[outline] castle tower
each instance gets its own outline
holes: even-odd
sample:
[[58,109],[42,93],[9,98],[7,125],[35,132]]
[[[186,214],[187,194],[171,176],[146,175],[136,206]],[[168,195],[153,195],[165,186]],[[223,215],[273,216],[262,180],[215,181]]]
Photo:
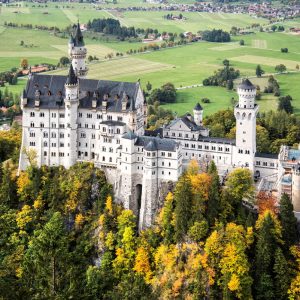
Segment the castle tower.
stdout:
[[72,63],[75,74],[78,78],[85,78],[87,74],[88,70],[88,69],[85,64],[86,54],[87,56],[87,50],[85,46],[82,33],[80,28],[80,24],[78,23],[76,27],[75,34],[74,36],[71,35],[68,46],[69,51],[69,55]]
[[294,211],[296,212],[300,212],[300,166],[299,164],[295,166],[292,171],[292,202],[294,207]]
[[253,171],[254,167],[254,162],[256,150],[256,117],[258,110],[258,106],[259,105],[255,104],[256,88],[248,79],[244,79],[238,87],[237,92],[238,90],[239,102],[235,107],[234,112],[236,120],[236,145],[233,160],[235,167],[247,167]]
[[79,84],[77,76],[76,76],[72,65],[71,63],[65,86],[65,121],[66,133],[64,138],[65,140],[65,146],[67,150],[66,152],[67,156],[64,160],[63,164],[67,168],[71,167],[76,162],[77,158],[77,120],[79,101]]
[[202,125],[203,117],[203,109],[199,103],[197,103],[193,110],[194,117],[194,121],[198,126]]

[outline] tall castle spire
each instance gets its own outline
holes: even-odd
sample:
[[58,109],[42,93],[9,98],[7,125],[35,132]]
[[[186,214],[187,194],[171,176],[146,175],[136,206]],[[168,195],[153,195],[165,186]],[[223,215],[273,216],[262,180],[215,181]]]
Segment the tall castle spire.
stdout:
[[70,64],[69,72],[67,78],[66,85],[76,85],[78,82],[78,80],[73,68],[73,66],[74,65]]
[[89,69],[86,66],[85,61],[87,53],[87,50],[85,46],[82,32],[80,26],[79,22],[78,22],[75,29],[74,33],[75,34],[70,36],[69,45],[69,55],[71,59],[73,67],[75,74],[78,78],[85,78]]

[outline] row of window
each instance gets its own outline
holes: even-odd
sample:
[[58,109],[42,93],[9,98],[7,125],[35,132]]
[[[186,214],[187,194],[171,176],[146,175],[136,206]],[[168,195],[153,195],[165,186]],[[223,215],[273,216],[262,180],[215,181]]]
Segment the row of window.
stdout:
[[[195,139],[195,137],[196,139],[195,134],[190,135],[187,133],[183,135],[182,133],[178,133],[177,136],[177,137],[182,138],[182,137],[186,138],[190,138]],[[171,135],[172,137],[176,137],[176,133],[174,132],[172,132]],[[169,132],[167,130],[166,132],[166,136],[169,136]]]
[[247,150],[243,151],[242,149],[238,149],[238,153],[242,154],[245,153],[246,154],[250,154],[250,150]]
[[[262,166],[261,165],[265,167],[269,166],[268,165],[268,162],[266,162],[256,161],[256,165],[258,166]],[[271,167],[275,167],[275,164],[272,162],[270,162],[269,165]]]
[[[63,152],[59,152],[58,155],[60,157],[65,157],[65,153]],[[56,152],[52,152],[50,153],[51,157],[56,157],[57,152],[56,154]],[[44,151],[44,156],[47,156],[48,155],[47,151]],[[68,154],[67,154],[68,156],[70,155]]]
[[[40,112],[39,115],[39,117],[45,117],[45,113],[44,112]],[[65,116],[65,114],[63,113],[59,113],[59,118],[64,118]],[[35,112],[30,112],[30,117],[35,117]],[[51,113],[51,117],[54,118],[56,118],[57,113],[56,115],[56,113]]]
[[[197,148],[201,150],[203,149],[206,150],[216,151],[223,152],[223,150],[224,148],[220,146],[214,146],[204,145],[204,147],[200,144],[199,146],[199,143]],[[230,148],[229,147],[225,147],[225,152],[230,152]],[[196,144],[191,144],[191,148],[194,149],[196,149]],[[190,145],[187,143],[185,143],[184,146],[185,148],[189,148]]]
[[[86,118],[92,119],[93,118],[93,114],[89,113],[87,113],[86,116]],[[99,119],[103,119],[103,116],[101,114],[97,114],[96,118]],[[107,120],[113,120],[113,119],[112,115],[107,115]],[[117,119],[117,121],[123,121],[123,117],[122,116],[118,116]],[[83,113],[79,112],[81,113],[78,113],[79,118],[82,118],[83,117]]]

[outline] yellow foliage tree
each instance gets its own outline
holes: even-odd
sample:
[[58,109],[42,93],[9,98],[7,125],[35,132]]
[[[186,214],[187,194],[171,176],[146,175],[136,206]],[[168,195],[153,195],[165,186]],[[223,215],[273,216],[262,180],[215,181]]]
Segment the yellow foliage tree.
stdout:
[[292,254],[296,260],[298,267],[295,276],[292,280],[290,287],[288,291],[289,297],[290,300],[299,300],[300,298],[300,246],[293,246],[290,248]]
[[152,275],[151,269],[150,266],[149,256],[148,252],[146,248],[142,246],[137,249],[137,254],[135,260],[134,268],[133,268],[137,273],[142,274],[144,278],[146,283],[150,283]]
[[84,215],[80,213],[76,215],[75,220],[75,228],[77,229],[81,229],[85,221],[85,217],[83,216]]

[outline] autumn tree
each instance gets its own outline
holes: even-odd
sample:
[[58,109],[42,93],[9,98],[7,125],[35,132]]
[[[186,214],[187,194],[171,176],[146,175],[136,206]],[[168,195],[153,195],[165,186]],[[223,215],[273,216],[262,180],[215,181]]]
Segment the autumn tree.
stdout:
[[29,65],[28,62],[29,61],[25,58],[23,58],[20,63],[20,65],[23,69],[27,69]]
[[180,242],[184,237],[187,232],[188,228],[190,224],[190,219],[192,212],[192,202],[193,198],[191,181],[188,175],[184,173],[179,179],[177,183],[174,195],[175,207],[175,239]]

